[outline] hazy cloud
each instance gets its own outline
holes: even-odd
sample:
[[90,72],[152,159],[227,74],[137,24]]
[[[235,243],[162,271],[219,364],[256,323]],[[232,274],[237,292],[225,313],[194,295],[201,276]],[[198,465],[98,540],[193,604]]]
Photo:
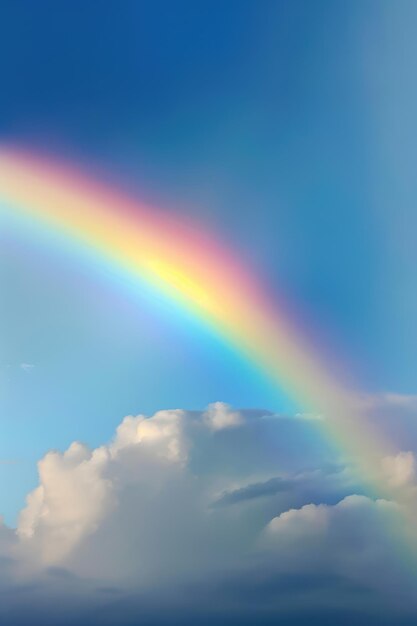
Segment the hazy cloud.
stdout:
[[26,363],[21,363],[20,366],[20,368],[24,371],[28,373],[34,369],[34,364]]

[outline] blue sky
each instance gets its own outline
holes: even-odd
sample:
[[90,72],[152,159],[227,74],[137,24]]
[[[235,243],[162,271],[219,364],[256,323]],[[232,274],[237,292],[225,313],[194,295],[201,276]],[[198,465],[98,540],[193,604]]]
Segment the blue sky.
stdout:
[[[53,3],[6,3],[9,27],[2,33],[3,87],[0,124],[4,141],[18,141],[72,156],[78,162],[96,163],[113,178],[169,211],[195,215],[218,232],[270,279],[271,287],[294,302],[299,313],[322,332],[330,345],[339,344],[372,388],[399,388],[412,392],[416,339],[411,327],[414,311],[412,278],[406,270],[413,265],[413,245],[405,240],[413,225],[415,190],[411,166],[415,143],[413,113],[417,91],[412,69],[416,51],[406,11],[413,12],[411,3],[402,3],[394,10],[389,3],[343,3],[264,2],[261,10],[252,2],[231,2],[197,6],[193,3],[126,3],[123,12],[105,1],[99,13],[92,4],[76,3],[59,8]],[[398,291],[398,279],[405,283],[400,292],[409,294],[406,308]]]
[[[417,393],[417,291],[415,287],[417,211],[416,159],[417,55],[415,32],[417,7],[413,2],[237,1],[71,2],[3,1],[0,22],[0,143],[21,143],[33,150],[45,150],[95,169],[108,180],[146,201],[184,218],[191,216],[217,235],[267,280],[271,292],[292,303],[296,318],[316,345],[349,372],[364,393]],[[1,406],[0,471],[1,511],[12,525],[28,491],[37,485],[36,461],[51,448],[63,449],[76,439],[95,447],[108,440],[124,415],[171,408],[200,409],[217,400],[239,407],[291,413],[298,411],[284,389],[274,387],[201,324],[152,299],[144,290],[120,290],[93,266],[89,272],[41,234],[24,231],[11,218],[2,222],[1,247],[0,378]]]

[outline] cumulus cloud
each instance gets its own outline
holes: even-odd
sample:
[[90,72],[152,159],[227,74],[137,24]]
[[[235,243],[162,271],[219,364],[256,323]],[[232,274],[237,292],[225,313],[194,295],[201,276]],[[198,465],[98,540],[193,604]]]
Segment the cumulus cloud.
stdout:
[[[268,550],[285,562],[285,570],[302,573],[314,573],[340,577],[353,584],[355,589],[360,589],[373,597],[374,601],[381,602],[384,594],[391,594],[391,599],[398,610],[401,596],[403,602],[408,593],[412,595],[414,587],[398,558],[398,546],[394,541],[387,539],[394,528],[399,534],[404,531],[400,507],[396,503],[380,499],[374,500],[366,496],[353,494],[342,499],[334,505],[318,504],[307,504],[297,509],[291,509],[280,514],[270,521],[263,534],[261,540]],[[407,603],[412,599],[409,595]]]
[[[204,517],[210,502],[210,484],[206,477],[194,474],[187,469],[192,440],[210,439],[211,433],[244,423],[244,415],[233,411],[224,403],[216,403],[200,414],[176,410],[159,411],[149,419],[142,415],[126,417],[117,429],[114,441],[93,450],[75,441],[64,453],[50,452],[38,464],[40,484],[27,498],[27,503],[20,516],[17,532],[25,551],[41,565],[57,565],[70,559],[74,570],[91,573],[91,563],[101,560],[100,574],[114,575],[114,562],[119,558],[111,550],[122,550],[125,559],[128,554],[132,543],[141,549],[132,562],[120,561],[120,571],[143,570],[160,574],[170,566],[177,570],[201,558],[201,547],[215,541],[208,531],[209,520]],[[181,564],[172,562],[172,554],[181,537],[184,543]],[[188,543],[191,538],[201,546],[188,551]],[[101,536],[107,551],[103,558],[103,546],[98,545]],[[92,556],[87,560],[82,556],[90,551]],[[133,523],[122,520],[126,514]],[[189,552],[190,558],[185,558],[185,550]],[[159,553],[152,555],[152,548]],[[161,549],[165,545],[166,554]]]
[[413,452],[409,451],[407,452],[400,452],[396,455],[386,457],[382,459],[382,467],[388,483],[391,487],[401,487],[413,485],[416,479],[416,461]]
[[238,426],[243,423],[243,417],[241,413],[237,411],[233,411],[229,406],[221,402],[217,402],[210,405],[204,414],[204,418],[208,426],[213,430],[219,430]]
[[155,414],[151,420],[142,415],[135,417],[130,416],[126,417],[117,429],[116,439],[109,449],[112,456],[124,448],[138,444],[141,444],[144,449],[151,451],[158,456],[175,461],[185,462],[187,457],[187,450],[188,446],[184,432],[183,422],[186,416],[184,411],[180,410],[172,410],[168,411],[161,411]]
[[92,451],[82,444],[75,442],[63,454],[56,452],[50,452],[38,463],[40,485],[28,495],[26,508],[21,513],[17,532],[22,541],[30,542],[29,549],[35,549],[44,563],[59,561],[87,534],[94,532],[102,516],[109,511],[114,502],[113,484],[105,475],[105,469],[108,463],[109,451],[105,446]]
[[[370,544],[375,535],[375,526],[370,527],[365,521],[369,522],[372,517],[376,519],[392,516],[396,516],[399,508],[397,504],[383,499],[374,500],[364,495],[351,494],[333,505],[323,504],[307,504],[297,509],[290,509],[273,518],[266,527],[264,535],[277,545],[282,540],[288,545],[289,540],[294,540],[298,546],[301,538],[307,536],[315,542],[319,540],[322,548],[322,542],[330,539],[332,534],[346,534],[346,539],[360,536],[365,530],[365,541]],[[345,548],[352,549],[352,543],[348,548],[348,542],[344,541],[340,544]],[[306,545],[302,545],[303,551]]]
[[[166,603],[184,602],[185,613],[215,604],[228,612],[235,606],[282,612],[297,610],[300,596],[311,612],[318,602],[341,611],[353,606],[360,610],[375,611],[375,597],[396,612],[398,596],[392,593],[392,577],[401,582],[401,591],[408,607],[415,607],[412,583],[404,573],[392,529],[401,526],[400,506],[392,502],[368,497],[350,467],[345,466],[332,447],[321,444],[315,419],[276,419],[267,411],[237,411],[222,403],[214,403],[204,411],[164,410],[151,416],[127,416],[117,428],[112,442],[93,449],[79,442],[72,443],[65,452],[49,451],[38,464],[39,484],[28,496],[15,531],[0,524],[0,589],[10,588],[10,598],[17,598],[24,590],[31,602],[47,602],[51,594],[58,603],[77,601],[96,608],[123,596],[124,601],[150,606],[163,596]],[[385,479],[402,488],[415,480],[415,457],[411,451],[380,460]]]

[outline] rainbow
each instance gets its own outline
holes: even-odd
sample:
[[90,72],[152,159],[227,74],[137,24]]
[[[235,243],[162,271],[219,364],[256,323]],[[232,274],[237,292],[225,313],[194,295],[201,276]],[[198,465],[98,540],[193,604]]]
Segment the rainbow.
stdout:
[[178,306],[202,320],[245,357],[262,369],[265,375],[287,390],[297,403],[324,416],[319,425],[358,466],[362,478],[386,496],[387,489],[380,479],[381,459],[393,453],[389,444],[377,430],[371,428],[356,396],[335,380],[330,367],[308,345],[305,338],[295,329],[283,307],[278,305],[257,277],[227,248],[192,224],[179,221],[156,209],[152,209],[104,184],[95,182],[68,165],[15,149],[0,150],[0,197],[4,211],[19,215],[29,227],[35,223],[43,229],[64,237],[68,242],[86,249],[100,262],[113,265],[130,279],[152,287],[174,301]]

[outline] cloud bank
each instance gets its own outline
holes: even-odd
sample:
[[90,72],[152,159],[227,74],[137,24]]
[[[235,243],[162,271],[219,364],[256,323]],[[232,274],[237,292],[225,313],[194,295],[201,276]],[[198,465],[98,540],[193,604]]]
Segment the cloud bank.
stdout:
[[[38,464],[39,484],[28,496],[16,529],[0,525],[0,592],[5,599],[0,609],[0,617],[24,623],[31,612],[31,623],[71,623],[135,623],[140,614],[144,623],[169,623],[170,609],[186,623],[196,620],[230,624],[281,619],[291,625],[320,615],[320,623],[342,623],[347,616],[359,623],[382,623],[388,615],[402,625],[417,617],[416,586],[412,569],[401,556],[401,506],[367,493],[346,461],[320,435],[317,419],[274,415],[265,410],[237,411],[218,401],[203,411],[163,410],[151,416],[127,416],[118,427],[112,442],[94,449],[75,441],[63,452],[49,451]],[[381,460],[381,471],[389,483],[414,489],[416,465],[413,450],[399,450],[397,455]],[[374,401],[385,421],[393,406],[407,424],[415,404],[398,401],[397,397]]]

